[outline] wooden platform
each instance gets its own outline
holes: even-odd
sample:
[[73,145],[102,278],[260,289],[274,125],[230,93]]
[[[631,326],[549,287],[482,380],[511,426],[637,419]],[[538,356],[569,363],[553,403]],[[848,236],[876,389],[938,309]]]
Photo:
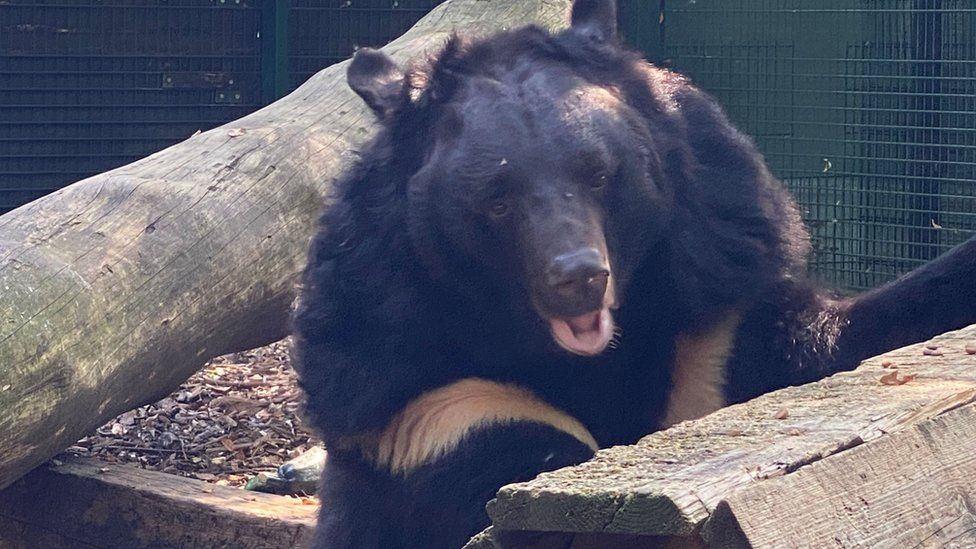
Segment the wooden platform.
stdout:
[[976,343],[975,326],[935,338],[929,345],[917,344],[867,361],[859,368],[810,385],[785,389],[643,438],[638,444],[602,450],[591,462],[543,475],[530,482],[504,487],[489,505],[494,534],[481,536],[469,547],[653,547],[657,546],[774,547],[976,547],[976,356],[965,353],[965,345]]
[[0,547],[7,549],[127,548],[188,548],[279,549],[301,547],[312,535],[317,507],[302,504],[295,499],[209,484],[201,481],[124,465],[108,465],[94,460],[78,459],[56,466],[42,466],[0,492]]

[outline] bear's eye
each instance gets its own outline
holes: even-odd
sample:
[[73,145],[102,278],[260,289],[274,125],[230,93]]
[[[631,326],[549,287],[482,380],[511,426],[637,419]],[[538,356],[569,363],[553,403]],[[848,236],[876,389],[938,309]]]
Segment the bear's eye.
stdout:
[[491,202],[489,209],[489,211],[492,216],[496,218],[500,218],[504,217],[508,215],[510,211],[510,205],[506,200],[498,199]]
[[594,190],[598,190],[603,188],[607,185],[609,178],[607,175],[604,174],[590,180],[590,188]]

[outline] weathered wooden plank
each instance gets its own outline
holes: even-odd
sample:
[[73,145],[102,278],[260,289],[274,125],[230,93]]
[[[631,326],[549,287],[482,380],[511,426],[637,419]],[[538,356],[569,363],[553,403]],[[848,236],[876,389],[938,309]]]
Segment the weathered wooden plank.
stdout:
[[[621,446],[600,451],[594,459],[579,466],[544,474],[529,482],[504,487],[488,508],[496,530],[595,532],[650,535],[689,535],[697,532],[719,502],[735,490],[771,478],[781,476],[836,453],[912,425],[976,400],[976,357],[965,354],[965,344],[976,339],[976,326],[934,338],[943,356],[924,356],[924,344],[913,345],[867,361],[854,372],[842,373],[813,384],[781,390],[646,437],[633,446]],[[901,386],[883,385],[878,379],[890,371],[881,366],[890,361],[902,372],[917,374],[915,379]],[[784,419],[777,419],[783,409],[789,413]]]
[[720,503],[705,529],[705,537],[716,547],[780,547],[803,548],[843,547],[899,548],[906,547],[976,547],[976,406],[970,404],[902,431],[839,454],[783,477],[743,488]]
[[300,547],[310,539],[315,524],[316,506],[303,505],[294,499],[204,483],[200,481],[124,465],[107,465],[93,460],[77,459],[58,466],[40,467],[0,492],[0,547],[57,549],[70,547],[125,548],[151,547],[272,549]]
[[[226,126],[203,133],[145,159],[70,186],[0,217],[0,489],[115,415],[165,396],[212,356],[269,343],[286,335],[289,310],[317,215],[334,182],[355,161],[357,149],[374,133],[374,118],[346,84],[346,62],[325,69],[286,98]],[[402,62],[434,52],[455,29],[477,34],[533,22],[549,27],[564,26],[570,1],[447,0],[385,50]]]

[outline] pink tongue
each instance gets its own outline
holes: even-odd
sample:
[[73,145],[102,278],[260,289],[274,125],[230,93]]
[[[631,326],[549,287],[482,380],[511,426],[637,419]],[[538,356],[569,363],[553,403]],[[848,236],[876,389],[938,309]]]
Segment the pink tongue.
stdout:
[[613,332],[613,322],[609,310],[605,309],[566,319],[550,319],[552,334],[557,342],[565,349],[576,354],[587,356],[593,356],[602,352],[607,346],[612,338]]
[[567,322],[572,330],[573,334],[578,337],[589,332],[599,331],[600,327],[599,323],[600,319],[600,311],[596,311],[568,319]]

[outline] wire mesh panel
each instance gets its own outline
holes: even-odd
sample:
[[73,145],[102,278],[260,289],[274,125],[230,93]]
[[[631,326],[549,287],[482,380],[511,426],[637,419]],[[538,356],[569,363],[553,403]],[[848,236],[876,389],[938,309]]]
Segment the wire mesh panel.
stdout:
[[[875,286],[931,258],[976,231],[976,4],[965,0],[620,0],[622,24],[628,39],[654,59],[682,71],[718,98],[734,121],[756,141],[774,172],[796,193],[814,234],[815,269],[838,286],[855,289]],[[0,212],[88,175],[122,165],[206,129],[247,114],[261,105],[261,6],[289,0],[0,0]],[[443,0],[290,0],[288,7],[288,84],[291,89],[325,66],[347,58],[357,46],[379,46],[401,34]]]
[[[666,0],[664,11],[663,60],[718,97],[733,120],[755,138],[773,171],[791,187],[803,207],[814,236],[816,268],[823,277],[841,287],[859,289],[876,286],[932,258],[976,231],[976,4],[965,0]],[[648,3],[648,9],[658,10],[657,1]]]
[[292,0],[289,15],[289,46],[290,88],[294,89],[320,69],[348,58],[357,47],[368,46],[377,47],[382,46],[405,32],[420,19],[444,0]]
[[76,180],[131,162],[192,135],[253,111],[260,103],[260,62],[257,37],[260,11],[244,0],[0,0],[0,213]]

